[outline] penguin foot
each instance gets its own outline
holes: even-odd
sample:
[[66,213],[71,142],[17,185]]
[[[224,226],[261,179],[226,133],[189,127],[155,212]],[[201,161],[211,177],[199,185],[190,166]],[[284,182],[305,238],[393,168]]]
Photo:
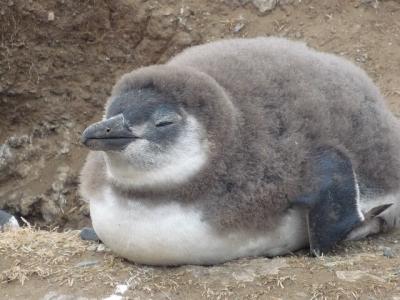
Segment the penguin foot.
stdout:
[[359,200],[360,194],[356,176],[353,169],[350,159],[341,151],[333,147],[321,147],[316,150],[314,154],[315,160],[312,177],[316,179],[314,192],[298,199],[295,203],[306,208],[307,212],[307,221],[309,237],[310,251],[312,255],[319,256],[333,248],[337,242],[344,240],[349,233],[356,227],[362,224],[364,220],[364,216],[359,208]]
[[347,235],[346,240],[359,240],[364,238],[370,235],[376,234],[382,232],[388,231],[390,227],[388,225],[385,219],[379,216],[385,210],[392,206],[392,204],[384,204],[386,205],[381,205],[373,208],[365,214],[365,220],[361,224],[357,226]]

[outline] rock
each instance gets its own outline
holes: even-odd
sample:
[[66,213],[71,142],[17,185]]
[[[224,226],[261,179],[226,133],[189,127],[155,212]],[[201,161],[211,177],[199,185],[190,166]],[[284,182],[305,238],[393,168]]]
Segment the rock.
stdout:
[[[276,258],[272,259],[264,258],[253,258],[251,259],[241,259],[233,262],[229,262],[219,266],[215,266],[212,268],[207,268],[196,266],[188,266],[184,267],[193,277],[198,278],[208,277],[211,281],[215,280],[222,284],[233,284],[251,282],[255,281],[259,278],[265,276],[278,275],[281,268],[284,268],[288,266],[286,258]],[[218,277],[214,275],[218,273]]]
[[294,36],[295,36],[296,39],[301,39],[303,36],[304,35],[300,32],[296,32]]
[[53,291],[49,292],[41,299],[44,300],[89,300],[89,298],[80,296],[72,295],[61,294]]
[[88,252],[89,251],[96,251],[98,245],[96,244],[94,244],[87,247]]
[[14,216],[8,213],[3,210],[0,210],[0,231],[6,230],[15,229],[20,227],[18,222]]
[[97,260],[89,260],[80,262],[74,266],[77,267],[82,267],[84,268],[93,266],[97,264],[98,264],[99,261]]
[[99,244],[97,247],[96,252],[106,252],[107,250],[106,246],[103,244]]
[[66,142],[62,142],[61,145],[61,149],[59,151],[60,154],[66,154],[70,152],[70,143]]
[[234,26],[233,30],[235,33],[239,32],[244,28],[245,24],[240,22],[238,23]]
[[97,235],[93,228],[86,227],[82,229],[80,233],[80,236],[82,240],[98,241],[100,240]]
[[55,19],[55,15],[53,11],[49,11],[48,14],[48,21],[54,21]]
[[22,146],[24,144],[29,143],[30,140],[28,135],[23,135],[21,136],[12,136],[7,139],[6,142],[11,148],[18,148]]
[[253,5],[257,7],[260,12],[262,13],[273,10],[276,6],[278,4],[278,0],[252,0]]
[[168,12],[164,10],[158,10],[153,12],[147,26],[147,33],[150,38],[155,39],[167,40],[171,38],[175,34],[176,30],[176,21],[175,23],[176,18],[172,14],[172,12]]
[[360,0],[360,3],[366,5],[372,6],[373,8],[377,9],[379,5],[379,1],[377,0]]
[[175,44],[182,47],[186,47],[192,45],[195,41],[192,36],[189,33],[185,32],[180,32],[175,35],[173,40]]
[[390,258],[394,258],[396,256],[392,248],[388,247],[383,247],[383,256]]
[[350,282],[356,282],[363,278],[371,279],[375,281],[381,282],[385,282],[385,280],[384,279],[374,275],[358,270],[356,271],[336,271],[336,275],[339,279]]
[[79,210],[79,213],[85,216],[89,217],[90,215],[90,209],[88,203],[83,203]]
[[27,178],[30,173],[31,169],[31,165],[27,163],[23,162],[20,163],[20,164],[16,166],[15,171],[18,176],[22,178]]
[[0,180],[1,180],[7,177],[11,171],[10,170],[9,166],[13,163],[14,159],[14,157],[8,144],[0,144]]

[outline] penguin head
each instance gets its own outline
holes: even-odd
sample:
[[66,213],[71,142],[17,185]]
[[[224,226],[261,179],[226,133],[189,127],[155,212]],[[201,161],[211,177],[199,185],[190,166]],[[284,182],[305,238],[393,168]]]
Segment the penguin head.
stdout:
[[200,172],[210,161],[211,155],[211,149],[215,144],[213,138],[217,130],[213,114],[209,114],[210,105],[204,102],[218,101],[218,97],[204,101],[201,97],[207,89],[207,82],[204,82],[203,92],[196,90],[199,83],[196,79],[189,80],[192,72],[175,71],[170,68],[153,67],[125,75],[116,86],[107,104],[103,120],[93,124],[86,128],[82,135],[82,143],[91,150],[104,152],[108,176],[117,183],[134,188],[165,186],[181,184]]

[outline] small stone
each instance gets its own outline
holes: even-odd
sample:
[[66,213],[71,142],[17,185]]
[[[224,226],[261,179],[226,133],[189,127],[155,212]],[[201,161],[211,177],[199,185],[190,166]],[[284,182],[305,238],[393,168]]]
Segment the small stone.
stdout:
[[239,32],[244,28],[245,24],[241,23],[237,23],[234,27],[233,30],[235,33]]
[[360,2],[362,3],[360,4],[369,5],[376,9],[378,8],[379,4],[378,0],[361,0]]
[[54,21],[55,17],[55,15],[53,11],[49,11],[51,12],[48,12],[48,21]]
[[25,144],[29,142],[29,138],[28,135],[24,135],[20,136],[12,136],[7,139],[6,143],[12,148],[18,148]]
[[89,298],[75,295],[73,294],[65,295],[67,294],[61,294],[57,292],[53,291],[50,292],[49,292],[42,298],[40,299],[45,300],[89,300]]
[[66,154],[70,152],[70,150],[69,143],[66,142],[62,142],[60,152],[60,154]]
[[80,95],[82,99],[87,100],[91,99],[92,96],[91,93],[87,92],[89,91],[83,90],[80,92]]
[[22,163],[19,165],[17,165],[16,169],[15,167],[16,174],[22,178],[24,178],[28,176],[31,172],[31,168],[32,166],[30,164]]
[[97,235],[93,228],[90,228],[86,227],[82,229],[80,233],[80,236],[82,240],[98,241],[100,240]]
[[383,247],[383,256],[390,258],[394,258],[396,256],[392,248],[388,247]]
[[129,286],[125,284],[118,284],[116,287],[115,293],[121,295],[123,295],[129,288]]
[[171,8],[167,8],[161,11],[160,12],[161,15],[165,16],[169,16],[173,14],[173,10]]
[[105,252],[106,250],[106,248],[104,244],[99,244],[97,247],[96,252]]
[[261,13],[262,13],[273,10],[276,6],[278,2],[278,0],[253,0],[252,2],[258,9]]
[[98,260],[90,260],[86,261],[83,261],[75,265],[75,267],[82,267],[84,268],[93,266],[97,264],[98,264]]
[[176,34],[174,38],[174,43],[175,41],[176,45],[183,46],[187,47],[195,42],[193,38],[189,33],[184,32],[180,32]]
[[88,203],[83,203],[79,210],[79,213],[84,215],[85,216],[90,216],[90,209]]
[[96,251],[97,247],[97,244],[94,244],[87,247],[88,252],[89,251]]
[[7,164],[7,162],[11,160],[12,156],[12,154],[9,145],[5,144],[0,144],[0,171],[2,167],[2,166]]
[[11,230],[16,229],[20,227],[18,222],[14,216],[10,214],[3,210],[0,210],[0,231],[7,230]]
[[378,282],[382,282],[386,281],[384,279],[379,277],[360,270],[355,270],[357,271],[336,271],[336,275],[339,279],[350,282],[355,282],[359,281],[362,277],[367,278]]
[[302,36],[303,36],[301,32],[296,32],[295,34],[295,38],[298,39],[302,38]]

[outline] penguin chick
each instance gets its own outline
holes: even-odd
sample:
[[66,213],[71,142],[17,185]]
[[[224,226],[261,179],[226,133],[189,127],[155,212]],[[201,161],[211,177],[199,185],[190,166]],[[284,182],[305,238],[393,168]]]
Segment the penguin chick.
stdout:
[[[312,253],[316,255],[327,252],[338,242],[346,238],[355,239],[399,224],[400,136],[399,122],[388,110],[378,90],[364,72],[344,59],[313,50],[300,43],[277,38],[224,40],[190,48],[164,64],[141,68],[125,75],[117,82],[107,103],[103,120],[89,126],[82,134],[82,143],[91,150],[81,173],[80,195],[89,202],[93,226],[99,238],[116,253],[134,262],[155,265],[214,264],[245,256],[273,256],[286,254],[309,245]],[[371,226],[371,222],[385,226]]]

